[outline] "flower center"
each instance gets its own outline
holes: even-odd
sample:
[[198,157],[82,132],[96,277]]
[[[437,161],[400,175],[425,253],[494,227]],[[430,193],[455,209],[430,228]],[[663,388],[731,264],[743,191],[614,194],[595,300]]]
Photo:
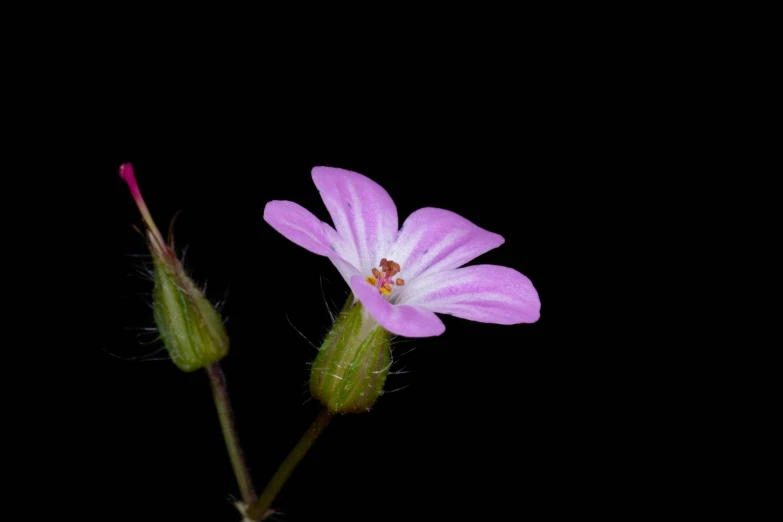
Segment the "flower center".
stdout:
[[371,270],[373,275],[366,278],[366,281],[377,288],[379,292],[387,296],[391,294],[392,289],[392,285],[403,286],[405,283],[402,278],[392,279],[394,275],[400,272],[400,265],[393,261],[382,258],[379,265],[381,270],[374,268]]

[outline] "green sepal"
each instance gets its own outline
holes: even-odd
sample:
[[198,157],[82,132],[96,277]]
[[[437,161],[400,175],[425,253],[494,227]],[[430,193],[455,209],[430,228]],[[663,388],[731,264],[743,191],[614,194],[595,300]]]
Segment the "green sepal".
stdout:
[[312,395],[318,399],[333,413],[357,413],[368,411],[382,393],[391,362],[390,339],[391,335],[376,322],[363,308],[360,302],[353,305],[353,297],[350,296],[323,343],[311,369],[310,386]]
[[186,274],[180,262],[165,255],[156,255],[156,250],[152,248],[154,264],[153,312],[158,331],[171,358],[177,367],[186,372],[195,371],[219,360],[227,354],[229,347],[229,339],[224,327],[221,316],[200,290]]

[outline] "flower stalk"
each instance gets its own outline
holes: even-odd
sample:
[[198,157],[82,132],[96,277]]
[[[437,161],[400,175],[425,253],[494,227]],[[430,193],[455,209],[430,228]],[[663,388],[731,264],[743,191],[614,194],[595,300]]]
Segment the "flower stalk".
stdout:
[[293,471],[329,423],[332,415],[327,408],[323,408],[312,424],[275,473],[260,497],[250,505],[245,514],[248,519],[258,521],[264,518],[276,497]]
[[240,491],[243,501],[247,504],[254,502],[257,497],[251,478],[244,459],[243,453],[234,424],[233,414],[227,391],[224,375],[218,362],[206,366],[205,370],[209,378],[218,415],[223,435],[231,463]]

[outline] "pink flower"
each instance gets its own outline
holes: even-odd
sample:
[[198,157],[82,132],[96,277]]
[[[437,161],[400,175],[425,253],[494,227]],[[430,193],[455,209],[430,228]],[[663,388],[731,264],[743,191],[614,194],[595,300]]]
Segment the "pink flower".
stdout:
[[363,175],[338,168],[314,167],[311,175],[335,226],[323,222],[298,204],[288,201],[269,201],[265,207],[264,218],[273,228],[298,245],[312,252],[329,258],[349,285],[355,297],[382,327],[395,334],[410,337],[439,336],[446,328],[435,313],[448,314],[474,321],[502,324],[532,323],[538,320],[540,313],[540,299],[530,279],[515,270],[503,266],[487,265],[462,266],[484,253],[501,245],[504,241],[502,236],[485,230],[453,212],[436,208],[422,208],[412,213],[398,230],[397,209],[389,194],[379,185]]

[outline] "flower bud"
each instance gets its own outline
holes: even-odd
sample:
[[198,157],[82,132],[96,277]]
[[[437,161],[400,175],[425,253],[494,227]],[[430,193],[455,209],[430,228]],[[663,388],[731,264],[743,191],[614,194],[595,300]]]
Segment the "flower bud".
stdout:
[[220,316],[213,306],[186,273],[181,263],[174,253],[173,246],[166,244],[150,215],[139,190],[131,164],[125,164],[120,167],[120,175],[126,182],[145,222],[147,229],[147,241],[153,260],[154,273],[153,312],[156,325],[161,338],[173,362],[182,370],[188,372],[203,368],[227,355],[229,344],[229,340]]
[[229,347],[229,340],[220,316],[214,307],[186,274],[180,262],[176,259],[155,256],[155,248],[151,247],[153,253],[155,286],[153,292],[153,311],[157,329],[172,360],[181,370],[188,372],[203,368],[225,356]]
[[310,381],[311,394],[318,399],[333,413],[347,413],[368,411],[382,393],[391,362],[390,341],[390,333],[380,326],[371,315],[364,310],[361,303],[352,304],[353,297],[351,296],[324,341],[312,366]]

